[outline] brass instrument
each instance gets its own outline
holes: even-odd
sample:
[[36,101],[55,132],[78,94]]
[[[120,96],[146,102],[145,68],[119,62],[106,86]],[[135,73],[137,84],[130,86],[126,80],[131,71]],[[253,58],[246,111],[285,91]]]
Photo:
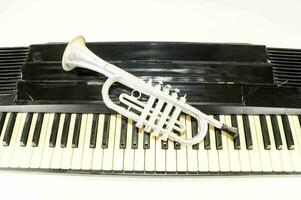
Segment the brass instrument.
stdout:
[[[235,138],[238,134],[237,128],[232,127],[212,118],[186,103],[186,96],[179,96],[177,89],[172,90],[170,85],[162,85],[162,83],[153,85],[151,80],[147,82],[121,69],[116,66],[105,61],[97,56],[86,47],[84,38],[82,36],[78,36],[69,43],[64,53],[62,61],[63,68],[65,71],[69,71],[77,67],[88,69],[103,74],[108,77],[102,88],[102,96],[106,106],[127,117],[136,122],[135,126],[141,128],[143,127],[146,132],[150,132],[157,136],[161,136],[162,140],[167,140],[168,138],[183,144],[192,144],[199,143],[205,136],[207,132],[209,124],[227,132]],[[174,132],[182,133],[187,130],[185,124],[180,121],[179,116],[183,113],[187,114],[196,119],[198,123],[198,132],[193,138],[184,138]],[[109,97],[109,89],[114,82],[118,82],[128,87],[133,89],[131,95],[123,93],[118,97],[123,106],[115,104]],[[145,102],[141,101],[141,95],[146,95],[149,99]]]

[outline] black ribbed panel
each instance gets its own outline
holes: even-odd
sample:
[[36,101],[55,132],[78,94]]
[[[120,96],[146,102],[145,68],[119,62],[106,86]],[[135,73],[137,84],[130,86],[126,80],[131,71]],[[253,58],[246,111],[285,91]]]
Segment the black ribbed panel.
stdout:
[[18,80],[20,80],[22,75],[21,74],[21,67],[22,65],[25,61],[27,57],[28,51],[29,49],[26,47],[14,47],[12,48],[0,48],[0,95],[6,95],[11,94],[15,92]]
[[273,48],[267,48],[267,51],[269,58],[270,61],[273,66],[273,70],[275,82],[279,85],[283,86],[284,87],[301,87],[301,49],[295,49]]

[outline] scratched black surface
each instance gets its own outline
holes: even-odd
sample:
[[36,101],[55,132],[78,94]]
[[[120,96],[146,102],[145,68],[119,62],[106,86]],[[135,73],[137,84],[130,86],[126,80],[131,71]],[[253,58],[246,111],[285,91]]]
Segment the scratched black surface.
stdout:
[[[118,62],[111,62],[114,64],[130,73],[131,73],[145,80],[151,79],[154,81],[162,81],[170,84],[186,82],[187,83],[202,83],[207,82],[211,83],[222,82],[242,83],[265,84],[273,84],[273,80],[272,67],[267,63],[257,63],[249,62],[245,63],[233,62],[194,61],[194,62],[189,61],[175,62],[165,62],[157,63],[153,61],[134,62],[130,61],[120,61]],[[87,70],[78,68],[78,69],[68,72],[64,72],[61,65],[61,62],[41,63],[30,62],[25,64],[22,69],[23,75],[23,80],[28,81],[65,81],[103,81],[107,78],[101,74]]]
[[[99,56],[145,80],[152,78],[155,82],[159,80],[181,90],[180,95],[187,94],[187,102],[197,107],[206,105],[213,106],[229,106],[245,108],[250,107],[272,107],[285,108],[300,108],[301,92],[299,88],[282,88],[274,84],[272,66],[267,61],[266,46],[242,44],[183,43],[153,42],[108,42],[106,43],[87,43],[88,47]],[[82,105],[94,104],[105,107],[102,101],[101,90],[103,83],[107,78],[100,74],[83,69],[76,69],[68,73],[63,71],[61,67],[61,59],[66,43],[56,44],[31,45],[26,63],[22,66],[22,79],[18,83],[17,93],[8,97],[0,97],[0,103],[4,104],[31,105],[67,104]],[[110,97],[115,101],[122,92],[129,92],[129,88],[117,84],[110,90]],[[227,113],[232,110],[227,108]]]
[[[88,48],[97,55],[108,61],[117,60],[115,61],[124,60],[128,60],[132,61],[137,60],[153,60],[160,62],[163,60],[178,61],[182,60],[191,61],[198,61],[202,60],[213,61],[223,61],[246,62],[266,62],[267,58],[266,49],[265,45],[235,44],[207,43],[188,43],[166,42],[97,42],[93,43],[87,43]],[[27,61],[43,62],[48,61],[61,61],[64,50],[66,46],[66,43],[56,43],[52,44],[31,45]]]
[[[241,44],[185,43],[135,42],[137,43],[121,42],[119,43],[87,43],[87,47],[89,48],[96,54],[129,72],[145,80],[151,78],[154,82],[161,81],[181,90],[183,94],[188,94],[188,101],[192,102],[236,104],[242,104],[241,92],[250,93],[248,87],[246,89],[239,85],[233,86],[232,84],[257,84],[269,85],[273,84],[272,66],[266,62],[267,58],[264,46]],[[61,60],[66,44],[49,44],[45,45],[33,45],[30,47],[29,56],[25,64],[22,69],[22,81],[19,82],[18,87],[17,99],[21,101],[30,100],[78,101],[103,101],[100,93],[102,85],[107,78],[101,74],[96,73],[88,70],[78,68],[70,72],[63,72],[61,65]],[[111,93],[114,100],[119,94],[124,91],[124,87],[114,87]],[[243,103],[249,99],[246,96]],[[231,92],[236,95],[227,95]]]
[[[299,88],[281,88],[274,86],[260,86],[224,84],[189,84],[181,83],[174,86],[177,87],[188,94],[187,101],[192,104],[225,105],[247,106],[280,107],[291,107],[300,108],[301,92]],[[21,101],[31,101],[33,100],[43,102],[41,101],[47,102],[52,101],[55,103],[61,103],[75,102],[79,103],[87,101],[102,103],[101,89],[102,87],[101,83],[98,85],[89,85],[85,82],[65,83],[53,83],[19,82],[18,99]],[[121,85],[117,85],[111,88],[110,96],[112,100],[116,100],[121,93],[125,92],[129,92],[129,90]]]

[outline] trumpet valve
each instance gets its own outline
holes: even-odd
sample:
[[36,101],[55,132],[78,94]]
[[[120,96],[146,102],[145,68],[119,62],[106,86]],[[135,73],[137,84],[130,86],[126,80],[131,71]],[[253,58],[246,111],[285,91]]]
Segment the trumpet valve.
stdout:
[[151,85],[152,85],[152,79],[150,78],[147,83]]
[[172,86],[168,84],[168,85],[165,86],[163,90],[164,90],[169,93],[172,89]]
[[182,102],[186,102],[186,94],[178,99],[181,101]]
[[177,87],[176,89],[175,87],[174,92],[179,93],[180,91]]

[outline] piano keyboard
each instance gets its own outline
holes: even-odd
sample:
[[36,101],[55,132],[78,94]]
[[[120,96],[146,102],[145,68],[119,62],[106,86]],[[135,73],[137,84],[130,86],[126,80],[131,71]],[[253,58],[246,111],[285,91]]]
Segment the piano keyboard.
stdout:
[[[294,115],[217,115],[211,116],[228,124],[239,128],[239,138],[233,140],[220,130],[210,126],[206,137],[201,143],[190,146],[184,146],[176,142],[170,141],[165,142],[134,127],[133,122],[117,114],[85,114],[63,113],[0,113],[0,168],[55,170],[62,169],[66,171],[76,170],[94,173],[137,173],[190,174],[227,173],[234,172],[245,173],[256,172],[260,173],[279,172],[301,172],[301,117]],[[186,137],[190,137],[197,133],[197,123],[188,116],[181,116],[180,120],[187,125]]]

